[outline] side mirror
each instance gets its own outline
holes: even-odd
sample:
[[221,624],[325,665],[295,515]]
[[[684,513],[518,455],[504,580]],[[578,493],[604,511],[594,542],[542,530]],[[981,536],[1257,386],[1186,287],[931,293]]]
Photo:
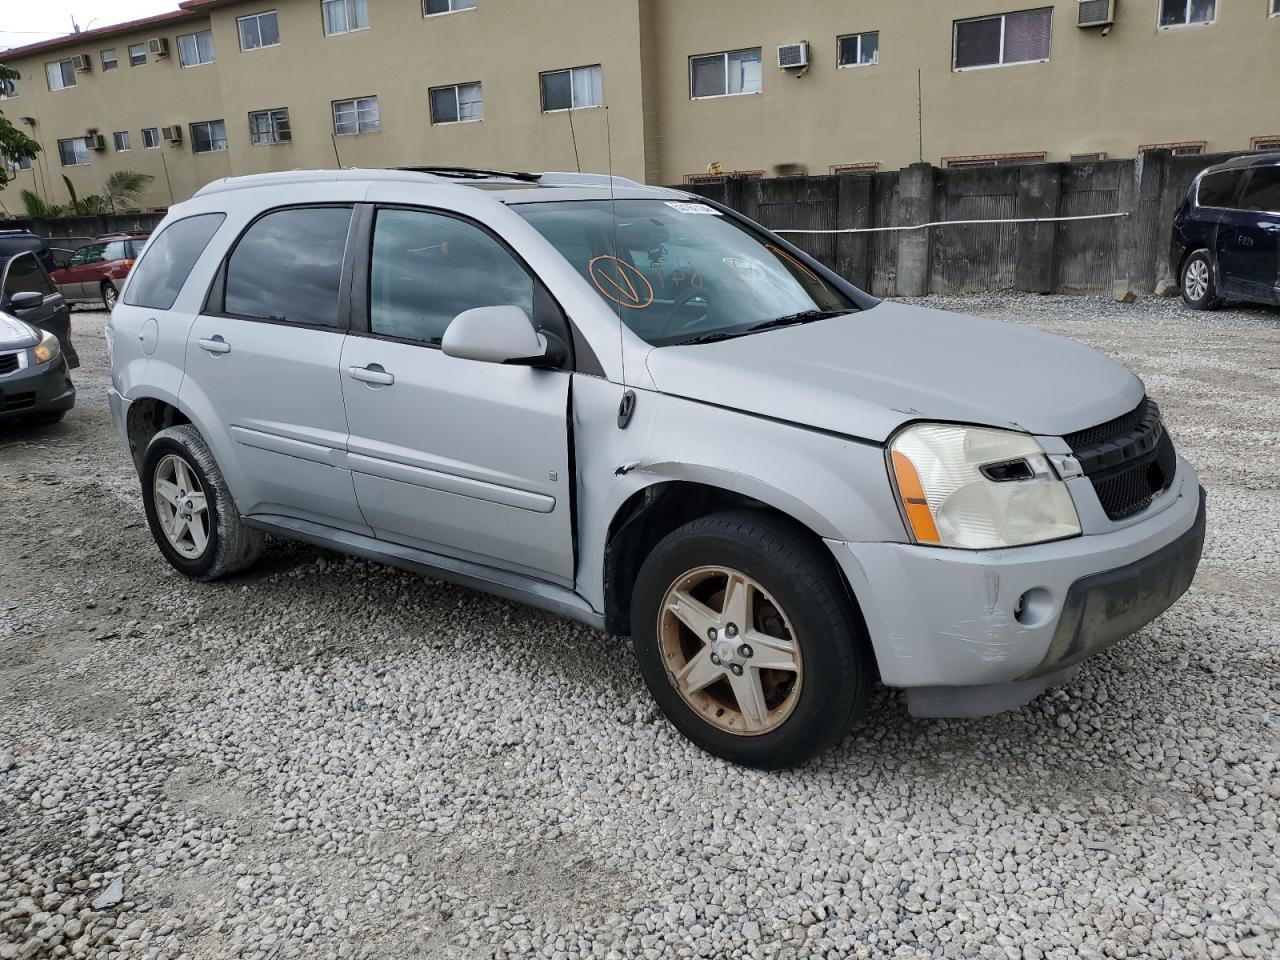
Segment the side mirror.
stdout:
[[533,366],[558,366],[563,359],[562,351],[552,338],[538,332],[524,310],[515,306],[486,306],[471,309],[458,314],[445,330],[441,344],[444,353],[452,357],[492,363]]
[[44,301],[44,294],[35,291],[13,293],[9,299],[9,309],[14,312],[25,311],[42,306]]

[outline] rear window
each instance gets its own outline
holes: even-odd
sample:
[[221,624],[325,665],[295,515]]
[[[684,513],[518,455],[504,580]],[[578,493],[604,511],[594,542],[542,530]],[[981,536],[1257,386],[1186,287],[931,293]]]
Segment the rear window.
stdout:
[[341,269],[352,211],[350,207],[283,208],[260,217],[243,235],[226,263],[225,312],[237,316],[327,327],[337,327]]
[[1238,173],[1234,171],[1222,171],[1204,176],[1200,181],[1197,205],[1215,207],[1230,207],[1237,191],[1238,181]]
[[223,213],[210,213],[189,217],[173,222],[162,230],[133,271],[123,298],[125,304],[165,310],[171,308],[196,262],[225,218]]
[[103,244],[102,259],[109,261],[122,260],[131,257],[132,255],[129,249],[129,242],[124,240],[119,241],[113,241]]
[[1263,167],[1254,169],[1240,202],[1242,208],[1255,211],[1280,213],[1280,167]]

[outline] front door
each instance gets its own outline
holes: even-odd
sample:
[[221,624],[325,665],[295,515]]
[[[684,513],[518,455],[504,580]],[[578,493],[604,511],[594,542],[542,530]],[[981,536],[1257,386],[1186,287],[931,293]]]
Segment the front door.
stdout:
[[187,405],[227,430],[222,447],[235,461],[237,505],[244,514],[284,516],[368,534],[357,505],[351,475],[345,465],[346,419],[338,373],[345,333],[340,300],[341,277],[352,208],[344,206],[280,208],[259,218],[246,230],[223,265],[218,287],[190,329],[181,394]]
[[1226,213],[1219,228],[1219,267],[1224,280],[1224,292],[1266,302],[1280,302],[1277,286],[1280,281],[1280,167],[1259,167],[1251,170],[1235,208]]
[[417,209],[383,208],[376,212],[368,274],[353,292],[353,324],[341,356],[341,380],[349,428],[348,459],[362,513],[380,538],[569,585],[574,575],[568,446],[569,372],[471,361],[445,356],[439,347],[445,328],[458,313],[476,306],[516,304],[535,318],[535,298],[543,309],[559,309],[539,295],[530,273],[503,245],[473,223],[446,214]]

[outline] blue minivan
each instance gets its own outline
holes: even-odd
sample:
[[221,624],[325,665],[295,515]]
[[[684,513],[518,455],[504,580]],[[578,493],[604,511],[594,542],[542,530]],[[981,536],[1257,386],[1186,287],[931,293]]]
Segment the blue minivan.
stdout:
[[1194,310],[1213,309],[1222,298],[1280,306],[1280,152],[1234,158],[1200,172],[1174,217],[1170,257],[1173,275],[1179,278],[1183,301]]

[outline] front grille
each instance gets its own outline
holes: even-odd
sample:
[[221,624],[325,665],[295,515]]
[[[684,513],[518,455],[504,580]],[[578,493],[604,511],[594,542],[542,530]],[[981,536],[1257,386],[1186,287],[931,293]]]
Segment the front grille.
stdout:
[[1156,403],[1145,397],[1133,411],[1105,423],[1070,434],[1064,437],[1091,482],[1108,517],[1113,520],[1120,520],[1138,513],[1150,505],[1154,498],[1171,486],[1176,472],[1176,455],[1172,441],[1165,429]]
[[19,363],[19,355],[16,353],[5,353],[0,355],[0,375],[8,374],[18,369]]
[[35,392],[25,392],[21,393],[8,393],[4,395],[2,409],[5,411],[19,410],[35,406],[36,400],[36,396]]

